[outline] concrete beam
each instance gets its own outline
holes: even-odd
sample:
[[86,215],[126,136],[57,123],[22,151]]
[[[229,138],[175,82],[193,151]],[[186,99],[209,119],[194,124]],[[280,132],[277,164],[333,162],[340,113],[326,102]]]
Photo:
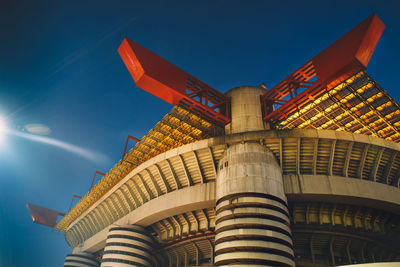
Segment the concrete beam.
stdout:
[[348,204],[350,200],[355,205],[368,206],[372,208],[382,209],[390,212],[394,212],[400,215],[400,189],[395,187],[380,183],[377,183],[366,180],[352,179],[337,176],[317,175],[284,175],[283,177],[285,192],[289,200],[314,201],[323,201]]
[[[176,215],[195,210],[211,208],[215,207],[215,182],[210,182],[205,184],[200,184],[190,187],[186,187],[180,190],[173,191],[151,200],[139,207],[115,222],[116,225],[136,224],[146,227],[154,223],[174,215]],[[110,225],[84,241],[82,246],[74,248],[74,251],[82,251],[95,252],[104,247]]]

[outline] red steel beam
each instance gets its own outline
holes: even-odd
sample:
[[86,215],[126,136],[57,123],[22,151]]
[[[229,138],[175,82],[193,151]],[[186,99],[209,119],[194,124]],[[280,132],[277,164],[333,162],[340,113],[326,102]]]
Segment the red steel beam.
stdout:
[[50,209],[36,205],[29,203],[26,206],[31,216],[34,223],[40,224],[45,226],[54,227],[57,223],[58,216],[65,216],[65,213],[64,213]]
[[92,181],[89,192],[91,190],[94,184],[95,178],[97,174],[103,176],[105,176],[105,174],[101,172],[97,171],[95,171]]
[[230,122],[229,115],[229,109],[230,99],[223,94],[154,53],[126,37],[118,49],[119,54],[132,76],[137,86],[173,105],[179,105],[204,118],[220,125],[225,125]]
[[77,195],[73,195],[69,209],[70,212],[71,209],[75,198],[82,199],[82,197]]
[[[367,18],[328,47],[304,65],[268,91],[262,97],[264,112],[264,120],[275,123],[300,107],[312,101],[320,95],[356,73],[366,68],[385,27],[382,21],[378,18],[376,14],[373,14]],[[278,102],[284,99],[288,101],[286,103]]]
[[140,142],[140,139],[137,138],[130,135],[128,135],[126,141],[124,149],[122,158],[124,158],[125,157],[128,144],[129,140],[134,140],[132,141]]

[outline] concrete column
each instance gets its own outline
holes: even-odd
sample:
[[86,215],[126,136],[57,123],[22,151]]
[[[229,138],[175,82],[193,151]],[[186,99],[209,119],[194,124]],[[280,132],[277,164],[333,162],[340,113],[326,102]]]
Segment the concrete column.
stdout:
[[101,267],[117,267],[140,266],[152,266],[151,259],[151,254],[153,242],[151,238],[142,226],[134,225],[127,225],[125,226],[117,226],[110,228],[107,239],[102,260]]
[[260,144],[254,143],[245,143],[231,146],[227,149],[226,153],[219,163],[219,171],[217,177],[216,237],[215,254],[215,265],[222,266],[233,264],[275,266],[294,266],[294,257],[288,209],[283,187],[281,170],[272,153]]
[[92,254],[84,252],[78,252],[80,253],[68,254],[65,259],[64,267],[98,267],[99,263]]
[[[295,266],[292,240],[287,200],[284,191],[281,169],[272,153],[259,143],[253,142],[242,142],[229,146],[219,163],[216,184],[216,198],[217,202],[216,211],[215,266],[222,266],[235,265],[240,266]],[[232,97],[232,123],[226,126],[226,132],[231,134],[266,129],[262,119],[260,96],[265,90],[261,88],[245,86],[232,89],[226,94]]]
[[225,135],[231,134],[252,131],[256,131],[263,130],[267,129],[267,124],[263,122],[261,103],[260,96],[265,93],[265,89],[260,87],[246,86],[240,86],[232,89],[225,93],[227,96],[231,97],[231,123],[225,126]]

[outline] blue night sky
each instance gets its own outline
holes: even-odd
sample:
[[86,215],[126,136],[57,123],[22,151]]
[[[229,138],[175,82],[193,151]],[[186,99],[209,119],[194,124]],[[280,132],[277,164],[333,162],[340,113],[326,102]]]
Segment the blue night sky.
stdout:
[[[65,255],[71,252],[62,234],[40,225],[33,224],[25,206],[28,202],[65,212],[68,208],[73,194],[83,195],[88,191],[94,171],[105,172],[119,160],[128,134],[141,138],[171,109],[170,105],[136,87],[117,52],[119,45],[126,35],[222,92],[239,85],[258,85],[263,82],[270,88],[375,11],[387,26],[368,67],[368,73],[399,102],[400,98],[398,66],[400,61],[400,1],[394,1],[157,1],[21,1],[1,0],[0,6],[0,114],[14,133],[7,133],[0,145],[0,267],[49,267],[62,266]],[[74,153],[62,148],[27,139],[18,134],[28,124],[43,124],[52,130],[46,137],[72,144],[88,152],[91,156]]]

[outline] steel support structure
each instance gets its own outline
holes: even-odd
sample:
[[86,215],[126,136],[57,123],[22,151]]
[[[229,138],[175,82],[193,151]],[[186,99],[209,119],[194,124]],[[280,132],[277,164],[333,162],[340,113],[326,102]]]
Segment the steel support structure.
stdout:
[[125,37],[118,50],[121,57],[132,76],[137,86],[173,105],[178,105],[194,113],[211,122],[221,125],[227,125],[230,121],[229,114],[230,98],[191,75],[137,43]]
[[268,121],[275,124],[286,117],[290,114],[313,101],[319,96],[345,80],[354,74],[366,68],[385,27],[382,21],[374,13],[366,19],[297,70],[276,85],[264,94],[261,98],[263,104],[264,120]]

